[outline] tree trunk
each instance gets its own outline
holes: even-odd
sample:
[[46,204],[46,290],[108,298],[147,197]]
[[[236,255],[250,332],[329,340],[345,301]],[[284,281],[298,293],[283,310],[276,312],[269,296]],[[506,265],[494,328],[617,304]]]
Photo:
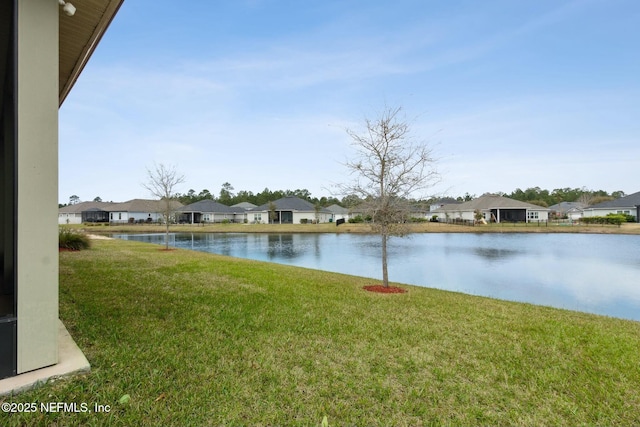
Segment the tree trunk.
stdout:
[[169,221],[167,216],[166,222],[166,226],[165,241],[165,249],[168,250],[169,250]]
[[382,227],[381,235],[382,241],[381,239],[382,249],[382,263],[383,285],[385,287],[389,287],[388,271],[387,264],[387,250],[388,232],[386,226]]

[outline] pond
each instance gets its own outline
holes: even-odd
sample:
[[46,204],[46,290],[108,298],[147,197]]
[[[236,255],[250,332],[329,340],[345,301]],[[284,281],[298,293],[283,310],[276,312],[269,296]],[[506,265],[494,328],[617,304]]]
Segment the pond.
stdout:
[[[507,300],[531,303],[612,316],[640,321],[640,236],[621,235],[571,234],[501,234],[443,233],[439,234],[417,234],[404,238],[392,238],[389,245],[389,276],[391,281]],[[231,256],[298,266],[380,279],[382,275],[380,260],[380,238],[374,235],[340,234],[176,233],[170,235],[170,245],[177,247]],[[117,238],[164,244],[164,234],[115,234]]]

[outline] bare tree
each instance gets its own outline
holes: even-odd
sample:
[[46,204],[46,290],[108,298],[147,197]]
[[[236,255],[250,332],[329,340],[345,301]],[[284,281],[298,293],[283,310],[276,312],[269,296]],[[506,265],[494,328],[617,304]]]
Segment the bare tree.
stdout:
[[412,137],[409,124],[404,117],[399,117],[402,109],[386,107],[376,120],[366,119],[362,133],[347,129],[357,153],[354,159],[346,162],[345,166],[355,178],[352,182],[338,186],[342,194],[357,196],[365,201],[359,206],[361,210],[372,218],[374,231],[381,236],[383,286],[389,287],[387,263],[387,242],[391,236],[405,236],[408,232],[407,223],[410,219],[410,197],[417,192],[433,186],[439,179],[439,175],[435,169],[435,160],[432,156],[432,150],[425,142],[417,141]]
[[588,192],[585,192],[581,194],[577,200],[578,202],[583,204],[585,205],[589,205],[593,204],[591,202],[593,198],[594,198],[592,194]]
[[174,166],[168,167],[162,164],[155,164],[153,169],[147,168],[148,178],[147,183],[142,185],[153,195],[162,201],[162,212],[164,221],[166,225],[165,244],[165,249],[169,249],[169,226],[179,204],[176,199],[175,187],[185,181],[185,177],[177,172]]

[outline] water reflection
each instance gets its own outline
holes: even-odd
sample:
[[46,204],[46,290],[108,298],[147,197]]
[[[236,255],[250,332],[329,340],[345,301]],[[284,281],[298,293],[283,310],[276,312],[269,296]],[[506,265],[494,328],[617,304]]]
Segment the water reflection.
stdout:
[[[553,234],[424,234],[405,239],[391,239],[389,246],[389,274],[393,281],[509,300],[519,301],[640,320],[640,286],[636,283],[640,269],[640,236]],[[381,279],[380,237],[369,235],[330,234],[243,234],[243,233],[171,234],[169,243],[173,246],[232,256],[293,265]],[[163,244],[165,235],[116,235],[113,237]]]
[[488,260],[489,261],[504,261],[508,257],[515,256],[522,252],[513,249],[491,248],[486,248],[474,248],[473,250],[475,254]]
[[283,234],[273,235],[267,235],[268,243],[267,253],[270,260],[277,260],[279,257],[287,260],[291,260],[303,254],[306,248],[302,245],[295,245],[294,242],[293,235],[289,234],[281,235]]

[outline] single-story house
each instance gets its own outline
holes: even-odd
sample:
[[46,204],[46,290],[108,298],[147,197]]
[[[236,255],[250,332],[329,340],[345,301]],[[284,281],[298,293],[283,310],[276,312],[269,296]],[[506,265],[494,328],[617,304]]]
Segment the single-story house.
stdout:
[[[58,224],[78,224],[89,222],[130,223],[153,222],[160,222],[164,221],[164,202],[160,200],[133,199],[126,202],[120,203],[94,202],[83,202],[59,208]],[[172,209],[176,210],[182,206],[178,201],[172,201]]]
[[[192,224],[207,223],[213,223],[226,221],[233,222],[245,222],[247,209],[239,204],[234,206],[228,206],[209,199],[196,202],[182,207],[178,210],[179,216],[179,222]],[[254,207],[256,206],[249,203],[247,205]]]
[[550,212],[551,215],[557,218],[561,218],[566,217],[572,220],[578,220],[582,215],[582,209],[588,206],[584,203],[578,202],[560,202],[560,203],[549,206]]
[[[268,223],[291,224],[307,223],[317,222],[322,223],[329,222],[333,215],[331,211],[326,208],[317,209],[312,203],[294,196],[287,196],[273,202],[267,203],[251,209],[246,212],[249,223]],[[273,203],[275,218],[269,219]]]
[[582,212],[584,217],[603,216],[610,214],[625,214],[634,216],[637,222],[639,222],[640,216],[640,192],[637,192],[630,195],[614,200],[604,202],[583,208]]
[[[113,204],[108,209],[110,223],[131,223],[154,222],[164,222],[165,201],[159,200],[133,199],[126,202]],[[176,211],[183,206],[180,202],[174,200],[170,202],[172,211]]]
[[349,209],[346,208],[336,204],[327,207],[326,209],[330,211],[332,215],[330,221],[335,222],[340,219],[345,219],[343,220],[348,221],[350,217]]
[[476,212],[480,212],[484,220],[488,222],[536,222],[548,220],[549,209],[547,208],[512,199],[507,197],[488,194],[467,202],[456,204],[446,205],[432,212],[432,214],[437,215],[439,221],[454,221],[458,220],[469,221],[475,221]]
[[108,207],[114,204],[113,203],[101,202],[81,202],[79,203],[73,204],[60,208],[58,214],[58,224],[80,224],[86,222],[109,222],[109,216]]

